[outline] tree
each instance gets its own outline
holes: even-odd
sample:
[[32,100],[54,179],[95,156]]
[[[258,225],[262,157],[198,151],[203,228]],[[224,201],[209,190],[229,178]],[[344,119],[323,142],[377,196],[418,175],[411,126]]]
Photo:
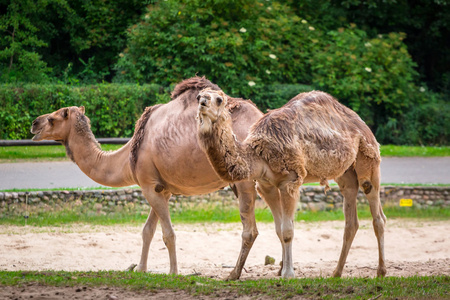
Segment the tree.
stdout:
[[2,6],[2,10],[6,8],[6,13],[0,17],[0,31],[4,33],[0,37],[0,45],[3,50],[0,50],[0,67],[2,71],[2,79],[6,81],[17,81],[30,80],[43,81],[50,70],[37,52],[37,48],[48,46],[37,34],[39,30],[31,20],[32,15],[45,8],[47,1],[15,0],[11,0],[10,4],[6,7]]

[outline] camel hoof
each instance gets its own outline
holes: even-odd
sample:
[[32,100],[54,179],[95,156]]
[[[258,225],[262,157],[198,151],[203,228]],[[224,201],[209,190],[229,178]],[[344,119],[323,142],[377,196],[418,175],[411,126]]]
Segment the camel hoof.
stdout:
[[140,272],[144,273],[147,272],[147,267],[145,267],[140,265],[139,264],[135,270],[135,272]]
[[343,273],[338,271],[338,270],[335,270],[332,275],[332,277],[339,278],[340,278],[342,274]]
[[385,277],[385,276],[387,272],[385,267],[379,267],[377,271],[377,277]]
[[284,272],[282,272],[282,278],[287,279],[295,278],[295,274],[293,270],[287,270]]
[[233,270],[228,276],[225,280],[228,281],[234,281],[239,279],[240,277],[240,275],[236,272]]

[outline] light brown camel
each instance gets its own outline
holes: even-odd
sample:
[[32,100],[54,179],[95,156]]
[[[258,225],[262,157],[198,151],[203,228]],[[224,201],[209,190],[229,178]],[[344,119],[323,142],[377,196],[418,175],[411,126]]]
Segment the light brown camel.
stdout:
[[[168,249],[170,260],[170,273],[178,274],[174,233],[169,214],[169,199],[172,194],[193,195],[209,193],[227,186],[228,182],[222,180],[217,176],[197,142],[196,123],[195,119],[198,104],[196,97],[201,90],[208,87],[213,90],[220,90],[218,86],[212,83],[203,77],[194,77],[183,81],[174,88],[171,101],[165,104],[148,107],[136,124],[135,133],[131,140],[119,150],[111,152],[102,151],[90,128],[90,121],[84,113],[84,107],[70,107],[62,108],[50,114],[43,115],[34,120],[31,131],[34,135],[33,140],[56,140],[65,145],[67,154],[88,177],[101,184],[114,187],[139,185],[144,195],[151,207],[151,211],[142,232],[143,244],[141,258],[137,270],[146,272],[149,248],[156,229],[157,221],[161,221],[164,242]],[[241,251],[236,266],[230,274],[229,279],[239,278],[249,251],[258,233],[256,227],[254,212],[254,203],[256,196],[255,182],[250,181],[230,185],[238,196],[243,227]],[[227,109],[231,116],[233,129],[239,139],[244,140],[251,125],[263,115],[252,102],[234,98],[232,97]]]
[[295,277],[292,259],[292,241],[294,234],[294,216],[299,195],[299,188],[302,183],[319,182],[328,188],[327,180],[335,179],[339,186],[344,197],[345,229],[341,254],[333,276],[340,277],[352,242],[359,226],[356,209],[357,187],[361,187],[369,200],[375,234],[378,240],[379,257],[378,276],[384,276],[386,272],[384,254],[384,228],[386,220],[379,198],[380,176],[380,162],[379,145],[368,127],[355,112],[342,105],[331,96],[323,92],[316,91],[299,94],[281,108],[269,112],[254,124],[244,142],[237,140],[233,132],[230,115],[226,109],[228,97],[220,91],[205,89],[198,96],[198,134],[199,142],[219,176],[224,180],[230,182],[238,182],[242,180],[256,180],[258,191],[271,208],[275,222],[277,234],[282,244],[283,253],[282,258],[283,265],[280,274],[285,278]]

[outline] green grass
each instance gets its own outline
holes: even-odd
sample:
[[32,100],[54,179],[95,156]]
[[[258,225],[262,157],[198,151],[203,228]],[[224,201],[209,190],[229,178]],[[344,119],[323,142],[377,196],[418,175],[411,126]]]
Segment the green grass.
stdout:
[[437,157],[450,156],[450,147],[446,146],[438,147],[414,146],[406,146],[386,145],[382,145],[380,149],[381,155],[385,157],[393,156],[398,157],[412,157],[416,156],[421,157]]
[[[90,209],[85,206],[72,206],[59,211],[46,211],[36,209],[28,212],[27,225],[40,227],[47,226],[60,226],[66,224],[70,224],[83,223],[93,225],[112,225],[121,224],[140,225],[145,222],[149,212],[148,208],[139,207],[127,208],[123,208],[118,211],[103,211],[99,212],[92,208]],[[171,219],[174,224],[193,223],[211,223],[215,222],[226,223],[240,223],[239,210],[235,207],[210,206],[212,205],[193,208],[171,208]],[[389,219],[399,219],[450,220],[450,208],[442,208],[430,207],[425,209],[421,209],[414,207],[385,207],[384,211]],[[340,210],[322,211],[299,211],[296,215],[296,221],[316,222],[321,221],[344,220],[343,212]],[[13,211],[0,213],[0,225],[16,225],[20,226],[25,225],[24,211],[21,212]],[[274,221],[270,209],[256,209],[255,214],[257,222],[261,222],[270,223]],[[372,219],[368,206],[360,206],[358,209],[358,215],[359,219]]]
[[[4,162],[28,160],[61,160],[66,159],[65,148],[62,146],[22,146],[0,147],[0,162]],[[405,146],[383,145],[381,148],[381,156],[390,156],[407,157],[416,156],[429,157],[450,156],[450,147],[432,147],[410,146]],[[118,149],[123,145],[105,144],[101,146],[103,150],[108,151]]]
[[180,276],[156,274],[112,271],[84,272],[46,271],[42,272],[32,271],[0,271],[0,286],[24,286],[36,284],[63,287],[74,287],[78,286],[91,287],[115,287],[139,292],[141,297],[149,296],[155,293],[169,292],[174,290],[183,291],[193,296],[207,296],[219,299],[224,298],[251,297],[267,297],[275,299],[288,299],[294,297],[299,297],[317,299],[367,299],[376,297],[382,299],[444,299],[449,297],[450,276],[410,277],[389,277],[381,279],[373,278],[304,278],[287,280],[281,279],[270,279],[248,280],[230,282],[195,276]]
[[[31,160],[46,161],[59,160],[63,160],[67,159],[66,154],[65,147],[61,145],[56,145],[54,146],[16,146],[0,147],[0,162],[10,162]],[[117,150],[124,145],[108,144],[102,145],[102,149],[106,151]]]

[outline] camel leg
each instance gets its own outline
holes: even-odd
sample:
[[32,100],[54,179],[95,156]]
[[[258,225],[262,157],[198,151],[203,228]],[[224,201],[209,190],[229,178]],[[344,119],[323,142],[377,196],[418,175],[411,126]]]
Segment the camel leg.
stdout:
[[294,278],[295,276],[293,264],[292,250],[292,246],[294,235],[294,218],[297,205],[298,192],[293,195],[289,193],[284,189],[280,190],[281,194],[282,218],[281,223],[281,227],[282,243],[284,243],[284,249],[283,262],[281,274],[282,278]]
[[[282,209],[280,199],[280,194],[279,189],[274,186],[267,184],[261,184],[259,181],[257,187],[258,192],[268,205],[271,210],[274,220],[276,233],[281,242],[282,248],[282,265],[285,258],[285,247],[284,242],[282,236],[281,226],[282,214]],[[278,276],[281,276],[283,267],[281,267],[278,273]]]
[[228,280],[234,280],[239,279],[246,260],[254,242],[258,234],[256,223],[254,210],[256,195],[255,184],[251,181],[246,182],[241,182],[235,184],[239,201],[239,205],[241,221],[243,225],[242,240],[241,250],[235,267],[226,279]]
[[387,219],[383,212],[380,200],[380,173],[379,162],[375,161],[360,154],[358,154],[356,168],[356,172],[358,176],[358,180],[361,188],[364,192],[369,202],[371,212],[373,220],[373,225],[378,244],[379,260],[377,272],[377,277],[385,277],[386,271],[384,249],[384,230]]
[[169,211],[168,201],[171,194],[165,191],[163,191],[160,193],[154,191],[154,186],[147,188],[142,190],[145,197],[155,213],[160,220],[163,236],[163,240],[167,248],[169,253],[170,265],[170,274],[178,274],[176,251],[176,236],[172,226]]
[[337,182],[344,197],[343,209],[345,217],[345,229],[343,239],[343,244],[338,264],[336,268],[333,273],[333,277],[341,277],[344,266],[352,243],[359,227],[359,224],[357,214],[357,196],[359,187],[357,178],[356,173],[353,168],[350,168],[340,177],[336,179],[336,183]]
[[154,209],[151,209],[150,213],[144,226],[142,233],[143,244],[142,249],[140,262],[137,268],[136,267],[136,271],[141,272],[146,272],[147,270],[147,263],[149,250],[151,242],[154,236],[157,224],[159,219],[157,214],[155,213]]

